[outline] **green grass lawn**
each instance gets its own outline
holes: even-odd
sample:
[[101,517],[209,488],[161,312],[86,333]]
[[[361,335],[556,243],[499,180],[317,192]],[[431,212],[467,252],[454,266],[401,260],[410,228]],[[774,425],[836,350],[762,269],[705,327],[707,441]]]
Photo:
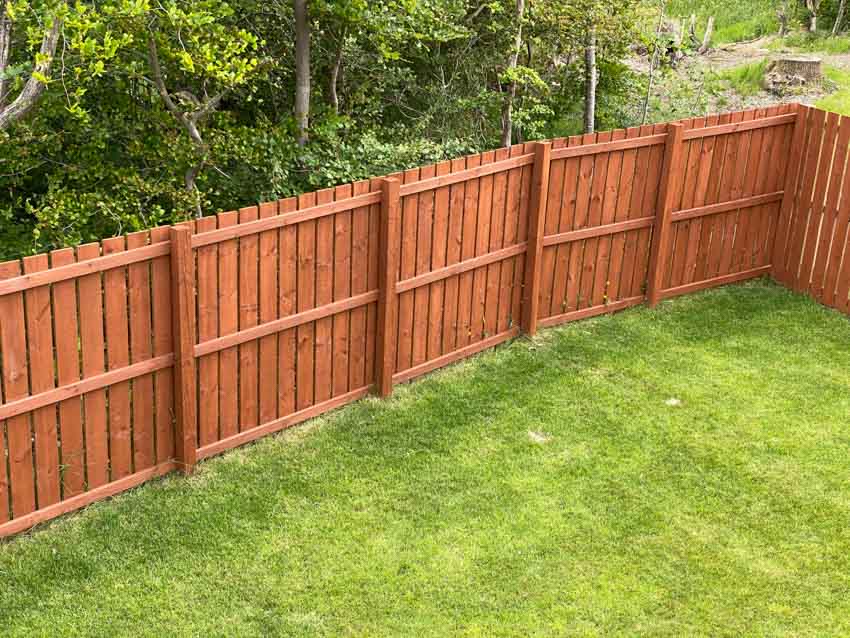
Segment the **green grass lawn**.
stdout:
[[850,71],[842,69],[836,67],[826,66],[824,72],[827,78],[834,83],[836,90],[832,93],[826,96],[817,102],[816,106],[825,110],[834,112],[844,116],[850,116]]
[[168,477],[0,546],[0,632],[4,635],[290,636],[847,635],[850,626],[850,320],[771,284],[760,282],[718,290],[546,331],[533,341],[523,339],[399,389],[390,401],[366,400],[306,425],[205,463],[193,478]]

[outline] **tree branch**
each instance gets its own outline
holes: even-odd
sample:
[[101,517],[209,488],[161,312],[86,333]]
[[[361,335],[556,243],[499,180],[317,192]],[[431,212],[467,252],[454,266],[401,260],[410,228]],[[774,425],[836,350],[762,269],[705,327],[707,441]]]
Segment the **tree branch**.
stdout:
[[[37,77],[49,77],[51,67],[63,21],[56,16],[50,16],[52,24],[50,30],[45,33],[37,60],[32,73],[18,96],[6,108],[0,108],[0,130],[4,130],[14,123],[24,118],[34,107],[46,88],[46,84]],[[8,28],[11,35],[11,23]],[[4,11],[4,18],[7,17]]]

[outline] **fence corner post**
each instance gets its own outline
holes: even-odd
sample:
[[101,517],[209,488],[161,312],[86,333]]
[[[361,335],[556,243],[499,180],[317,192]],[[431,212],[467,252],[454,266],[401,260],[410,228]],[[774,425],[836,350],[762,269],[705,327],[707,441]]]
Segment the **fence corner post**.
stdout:
[[396,351],[395,319],[397,312],[397,293],[396,288],[400,246],[400,181],[394,178],[385,178],[380,181],[382,198],[381,203],[378,274],[379,278],[379,289],[377,327],[377,348],[376,391],[379,396],[386,397],[392,393]]
[[806,132],[806,127],[809,111],[808,107],[801,104],[796,104],[796,118],[794,124],[790,154],[787,166],[779,215],[777,219],[777,226],[773,244],[770,249],[771,278],[783,284],[786,276],[785,259],[785,250],[795,201],[798,182],[802,167],[803,159],[802,155]]
[[197,460],[196,439],[196,383],[194,350],[195,332],[195,292],[194,267],[191,244],[191,229],[186,226],[172,226],[170,230],[171,251],[172,299],[172,312],[174,351],[175,458],[181,469],[186,474],[192,473]]
[[646,294],[650,307],[655,307],[661,299],[663,278],[670,249],[671,222],[674,204],[675,184],[681,178],[683,171],[682,158],[684,135],[684,126],[679,123],[670,123],[668,129],[661,178],[661,185],[657,203],[654,228],[653,228]]
[[540,270],[542,258],[546,207],[548,196],[549,178],[551,159],[551,142],[537,142],[534,147],[534,160],[532,181],[531,200],[529,208],[528,233],[526,252],[525,275],[521,327],[522,331],[531,336],[536,335],[538,319],[541,275]]

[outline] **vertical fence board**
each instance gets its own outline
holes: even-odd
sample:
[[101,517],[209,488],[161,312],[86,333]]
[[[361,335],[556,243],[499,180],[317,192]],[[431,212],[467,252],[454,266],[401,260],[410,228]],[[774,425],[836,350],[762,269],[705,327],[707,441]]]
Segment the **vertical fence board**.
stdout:
[[[200,343],[219,337],[219,244],[213,244],[200,247],[196,250],[197,270],[197,293],[198,339]],[[221,392],[233,392],[234,386],[219,388],[219,370],[220,356],[217,352],[201,356],[197,362],[198,376],[198,444],[202,447],[219,440],[219,396]],[[217,229],[217,219],[213,217],[205,217],[197,220],[196,228],[199,234]]]
[[[108,270],[104,273],[104,305],[105,317],[104,321],[108,370],[115,370],[129,365],[129,343],[127,301],[126,268],[121,267]],[[109,442],[111,477],[113,481],[124,477],[132,473],[132,453],[130,399],[130,381],[123,381],[110,386],[108,390]],[[123,236],[104,240],[103,247],[104,254],[113,254],[125,251],[125,240]]]
[[[218,335],[223,336],[235,333],[239,330],[239,269],[238,240],[232,239],[218,243],[218,260],[219,302]],[[224,439],[239,433],[239,346],[222,350],[219,354],[219,438]],[[218,215],[218,228],[226,228],[238,224],[238,212],[232,211]]]
[[[149,360],[152,354],[151,296],[150,265],[149,260],[131,264],[128,268],[128,302],[130,329],[130,363],[136,363]],[[136,472],[152,467],[155,462],[154,409],[154,390],[152,374],[144,374],[132,380],[133,461]],[[127,236],[127,249],[132,249],[146,246],[150,237],[149,231],[141,231]]]
[[[297,236],[298,256],[297,289],[297,311],[302,312],[315,307],[316,249],[316,221],[306,221],[298,224]],[[314,365],[315,323],[307,323],[297,327],[297,349],[296,380],[297,392],[296,409],[301,411],[314,403]],[[298,208],[303,209],[316,204],[316,193],[298,196]]]
[[[76,281],[72,279],[56,283],[52,286],[54,327],[56,354],[57,382],[60,387],[80,380],[78,336],[77,299]],[[61,478],[63,498],[69,498],[82,493],[85,489],[85,454],[81,397],[75,397],[61,402],[58,407],[61,438]],[[73,248],[54,250],[51,254],[51,264],[54,268],[74,263],[76,259]]]
[[[279,256],[279,282],[278,317],[287,317],[297,312],[297,290],[299,271],[298,228],[293,224],[278,229]],[[289,328],[278,335],[278,413],[280,418],[293,413],[296,409],[296,392],[298,353],[296,328]],[[296,197],[278,201],[278,209],[280,214],[297,211],[298,203]]]
[[[417,265],[416,261],[417,253],[416,249],[419,208],[419,194],[402,197],[401,227],[401,240],[399,271],[399,281],[415,276]],[[397,358],[396,371],[402,371],[412,366],[412,342],[414,326],[414,291],[410,290],[400,294],[398,300],[398,324],[397,333],[399,341],[396,354]],[[405,185],[419,180],[420,169],[405,170],[402,180]]]
[[[369,270],[369,207],[359,207],[351,212],[348,228],[342,227],[350,236],[350,295],[355,296],[367,292],[369,284],[368,280]],[[350,311],[349,346],[349,367],[348,376],[350,389],[356,389],[366,385],[366,377],[367,317],[369,309],[364,306]],[[356,182],[352,188],[352,195],[357,196],[370,192],[369,182]]]
[[[352,211],[344,211],[334,215],[333,301],[343,300],[351,295],[352,265]],[[339,396],[346,393],[349,388],[350,364],[350,331],[351,311],[336,314],[333,318],[332,373],[333,382],[332,387],[332,396]],[[352,184],[335,187],[335,197],[336,201],[348,199],[354,194]]]
[[[437,270],[446,266],[447,260],[450,205],[450,188],[447,186],[436,189],[434,197],[434,207],[431,246],[431,259],[430,270]],[[426,356],[429,361],[442,355],[443,334],[445,311],[445,281],[433,282],[429,287],[428,316],[429,331]],[[450,173],[451,167],[450,162],[442,162],[436,165],[436,176],[443,176]]]
[[[258,315],[260,324],[271,322],[278,317],[278,260],[278,233],[275,229],[259,233],[259,302]],[[259,423],[264,424],[275,420],[278,415],[278,340],[277,333],[260,338],[258,343],[259,389]],[[276,202],[262,204],[259,208],[259,218],[263,219],[276,216],[278,211]]]
[[[369,207],[368,255],[367,290],[377,290],[379,286],[379,252],[380,220],[381,216],[380,204],[375,204]],[[366,351],[366,361],[365,384],[371,384],[376,378],[376,373],[377,329],[377,318],[378,314],[377,303],[367,306]],[[379,180],[371,180],[369,188],[373,191],[380,190]]]
[[[28,393],[27,350],[24,299],[23,292],[0,296],[0,346],[2,350],[4,400],[7,402],[26,397]],[[37,508],[34,460],[30,414],[25,414],[6,419],[6,435],[9,458],[9,477],[12,515],[16,518],[33,512]],[[19,261],[0,264],[0,278],[7,279],[21,274]]]
[[[259,309],[259,237],[255,233],[240,237],[239,248],[239,274],[238,279],[239,301],[239,331],[258,325]],[[239,345],[239,430],[244,431],[259,425],[259,389],[258,342],[253,340]],[[239,214],[240,224],[258,220],[258,206],[253,206],[240,209]]]
[[[54,388],[53,336],[52,331],[52,314],[49,285],[28,289],[24,294],[27,330],[27,348],[29,352],[30,378],[30,393],[37,394]],[[34,432],[37,504],[40,509],[54,504],[60,500],[59,450],[58,430],[55,404],[34,411],[32,415]],[[24,274],[48,270],[48,255],[36,255],[23,259]]]
[[[105,369],[104,360],[103,301],[101,273],[96,273],[79,278],[78,284],[81,351],[83,378],[94,376],[103,373]],[[109,481],[108,433],[106,405],[106,389],[99,389],[86,394],[84,399],[87,485],[89,489],[100,487]],[[101,254],[99,244],[87,244],[78,247],[77,254],[79,261],[95,258]]]
[[[316,308],[331,303],[333,294],[334,227],[333,216],[327,215],[318,219],[316,225],[316,275],[315,292]],[[318,404],[331,398],[332,388],[332,344],[333,318],[328,317],[315,321],[315,361],[314,402]],[[332,202],[334,195],[333,190],[328,189],[317,192],[317,205]]]
[[[446,255],[446,265],[453,265],[460,262],[462,250],[465,189],[466,182],[462,181],[450,186]],[[452,351],[456,348],[458,337],[458,301],[460,276],[456,275],[446,279],[444,286],[444,295],[445,301],[443,319],[441,353],[446,354]],[[466,158],[451,160],[450,173],[458,172],[466,169]]]
[[[171,276],[171,256],[164,256],[153,259],[151,264],[152,278],[152,305],[153,356],[157,357],[173,352]],[[154,376],[156,423],[156,460],[158,464],[163,463],[174,456],[174,434],[173,415],[174,411],[173,392],[173,369],[170,367],[156,372]],[[151,243],[170,242],[170,229],[165,226],[151,230]]]
[[[428,190],[420,193],[418,197],[418,207],[416,215],[415,266],[415,275],[427,274],[431,269],[432,243],[432,232],[434,219],[435,195],[434,190]],[[414,290],[413,305],[413,325],[411,353],[411,360],[413,367],[427,361],[427,349],[430,331],[429,320],[429,305],[430,301],[429,286],[421,286]],[[434,164],[420,168],[420,180],[432,179],[437,172]]]

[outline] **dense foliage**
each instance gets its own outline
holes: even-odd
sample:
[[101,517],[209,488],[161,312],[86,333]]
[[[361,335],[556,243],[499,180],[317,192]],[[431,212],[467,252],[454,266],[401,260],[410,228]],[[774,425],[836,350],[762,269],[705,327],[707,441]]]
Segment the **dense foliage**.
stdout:
[[[309,0],[309,143],[298,146],[293,108],[296,91],[296,24],[292,0],[79,0],[0,0],[0,231],[0,258],[82,242],[268,200],[497,146],[505,139],[517,141],[582,132],[588,74],[598,80],[594,122],[601,128],[640,122],[647,79],[626,64],[632,55],[659,47],[655,25],[662,4],[667,15],[684,15],[698,5],[701,18],[726,11],[748,11],[756,16],[774,15],[768,0],[753,3],[635,0]],[[592,42],[596,68],[589,69],[585,52]],[[822,0],[820,12],[827,16],[837,0]]]
[[[10,103],[31,78],[42,93],[25,116],[0,129],[0,255],[5,257],[130,231],[387,172],[498,145],[507,87],[513,86],[511,136],[515,142],[558,133],[579,133],[582,112],[585,34],[592,21],[598,23],[599,103],[597,117],[601,126],[621,121],[636,78],[622,65],[646,5],[625,0],[529,0],[518,15],[516,0],[469,2],[465,0],[310,0],[311,51],[310,142],[302,149],[295,142],[293,114],[295,27],[292,2],[244,0],[104,0],[74,4],[52,0],[14,0],[6,2],[3,20],[9,27],[8,63],[0,63],[0,108]],[[60,33],[54,55],[38,54],[46,33],[58,23]],[[521,43],[514,65],[508,64],[519,29]]]

